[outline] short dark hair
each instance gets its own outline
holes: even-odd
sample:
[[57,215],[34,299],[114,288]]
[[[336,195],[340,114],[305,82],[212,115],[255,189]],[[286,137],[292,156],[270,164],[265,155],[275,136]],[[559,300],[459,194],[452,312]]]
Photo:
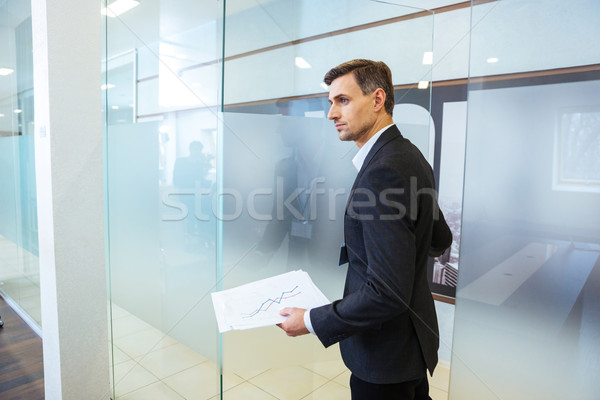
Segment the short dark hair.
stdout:
[[391,70],[384,62],[364,59],[355,59],[336,66],[326,73],[323,81],[329,86],[335,79],[352,72],[359,86],[364,95],[372,93],[379,88],[383,89],[386,95],[384,106],[387,113],[391,116],[393,113],[394,103],[394,93]]

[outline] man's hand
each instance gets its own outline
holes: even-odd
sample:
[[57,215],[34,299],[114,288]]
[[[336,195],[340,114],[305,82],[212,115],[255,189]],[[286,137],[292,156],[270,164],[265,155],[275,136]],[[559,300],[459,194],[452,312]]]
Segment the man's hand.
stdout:
[[310,333],[309,332],[304,323],[304,314],[306,311],[306,309],[294,308],[284,308],[280,311],[280,315],[289,317],[283,323],[277,324],[280,328],[284,330],[288,336],[294,337],[306,334]]

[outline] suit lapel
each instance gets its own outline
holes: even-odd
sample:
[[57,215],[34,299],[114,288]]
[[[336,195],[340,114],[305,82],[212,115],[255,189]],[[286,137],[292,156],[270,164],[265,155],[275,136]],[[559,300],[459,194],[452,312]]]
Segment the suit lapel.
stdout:
[[365,170],[367,169],[370,163],[381,148],[391,141],[397,138],[402,138],[402,136],[395,124],[384,131],[378,139],[370,150],[365,159],[356,177],[346,204],[346,213],[356,187],[356,186]]

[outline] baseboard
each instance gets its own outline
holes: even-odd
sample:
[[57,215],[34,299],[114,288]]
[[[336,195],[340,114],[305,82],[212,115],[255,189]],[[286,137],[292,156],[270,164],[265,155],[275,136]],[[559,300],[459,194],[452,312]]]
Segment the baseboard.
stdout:
[[24,311],[18,303],[9,296],[0,288],[0,296],[11,308],[41,339],[42,335],[42,329],[35,320]]

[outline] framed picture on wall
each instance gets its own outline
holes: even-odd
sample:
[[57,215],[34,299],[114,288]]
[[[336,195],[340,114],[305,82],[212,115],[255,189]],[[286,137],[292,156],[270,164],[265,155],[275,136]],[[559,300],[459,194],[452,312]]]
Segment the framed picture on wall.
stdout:
[[458,279],[459,257],[462,209],[463,184],[465,151],[467,101],[449,102],[443,104],[444,110],[443,115],[439,175],[439,188],[438,199],[440,207],[453,234],[453,244],[442,256],[436,258],[433,265],[432,282],[437,285],[452,288],[454,293]]
[[452,246],[441,256],[430,261],[428,274],[430,288],[436,299],[452,303],[455,297],[458,280],[463,193],[467,114],[466,85],[452,85],[444,87],[435,88],[432,100],[432,116],[435,126],[435,166],[434,170],[438,187],[438,202],[446,220],[452,232],[453,240]]

